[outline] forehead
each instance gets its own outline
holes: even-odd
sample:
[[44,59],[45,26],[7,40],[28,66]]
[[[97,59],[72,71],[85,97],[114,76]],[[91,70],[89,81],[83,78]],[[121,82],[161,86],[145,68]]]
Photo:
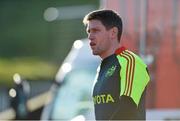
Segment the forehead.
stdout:
[[88,30],[89,29],[94,28],[101,28],[101,27],[105,28],[101,21],[97,20],[90,20],[87,25]]

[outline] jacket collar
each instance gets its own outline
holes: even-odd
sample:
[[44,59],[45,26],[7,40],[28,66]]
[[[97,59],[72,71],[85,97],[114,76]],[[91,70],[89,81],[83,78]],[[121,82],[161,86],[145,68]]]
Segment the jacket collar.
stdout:
[[122,53],[122,52],[126,50],[127,49],[123,46],[119,48],[115,51],[116,56],[117,55],[118,55]]

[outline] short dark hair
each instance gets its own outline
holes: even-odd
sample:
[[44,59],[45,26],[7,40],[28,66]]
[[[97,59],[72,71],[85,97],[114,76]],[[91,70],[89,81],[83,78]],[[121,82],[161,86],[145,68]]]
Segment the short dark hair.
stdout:
[[118,41],[120,41],[120,37],[121,39],[123,25],[122,24],[122,20],[119,14],[116,12],[112,10],[106,10],[102,9],[104,10],[99,10],[93,11],[89,13],[84,17],[83,21],[84,25],[87,25],[90,20],[97,20],[101,21],[104,26],[105,26],[106,30],[108,30],[114,27],[117,27],[118,29]]

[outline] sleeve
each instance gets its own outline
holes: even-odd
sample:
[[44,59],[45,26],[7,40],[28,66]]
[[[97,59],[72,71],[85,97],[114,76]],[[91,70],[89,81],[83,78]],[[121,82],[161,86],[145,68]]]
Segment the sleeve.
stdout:
[[117,57],[121,68],[120,67],[119,73],[120,77],[119,82],[120,80],[120,92],[118,106],[114,111],[112,115],[111,116],[110,120],[129,120],[140,119],[143,117],[145,117],[145,113],[143,113],[145,108],[143,104],[142,100],[145,100],[145,96],[144,95],[146,91],[145,90],[147,89],[145,89],[150,79],[149,75],[147,71],[147,66],[143,63],[141,59],[132,53],[131,53],[127,51]]
[[126,96],[131,97],[137,106],[138,107],[141,97],[150,79],[149,75],[147,71],[147,67],[146,65],[139,57],[132,53],[128,51],[126,51],[117,57],[119,62],[121,66],[120,75],[121,79],[120,81],[121,85],[120,90],[120,96]]

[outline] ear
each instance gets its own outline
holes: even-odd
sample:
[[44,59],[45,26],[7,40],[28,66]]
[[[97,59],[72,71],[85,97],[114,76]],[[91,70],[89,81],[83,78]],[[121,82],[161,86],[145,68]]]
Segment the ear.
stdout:
[[117,27],[113,27],[112,29],[111,27],[111,35],[112,39],[113,39],[117,38],[118,32],[118,28]]

